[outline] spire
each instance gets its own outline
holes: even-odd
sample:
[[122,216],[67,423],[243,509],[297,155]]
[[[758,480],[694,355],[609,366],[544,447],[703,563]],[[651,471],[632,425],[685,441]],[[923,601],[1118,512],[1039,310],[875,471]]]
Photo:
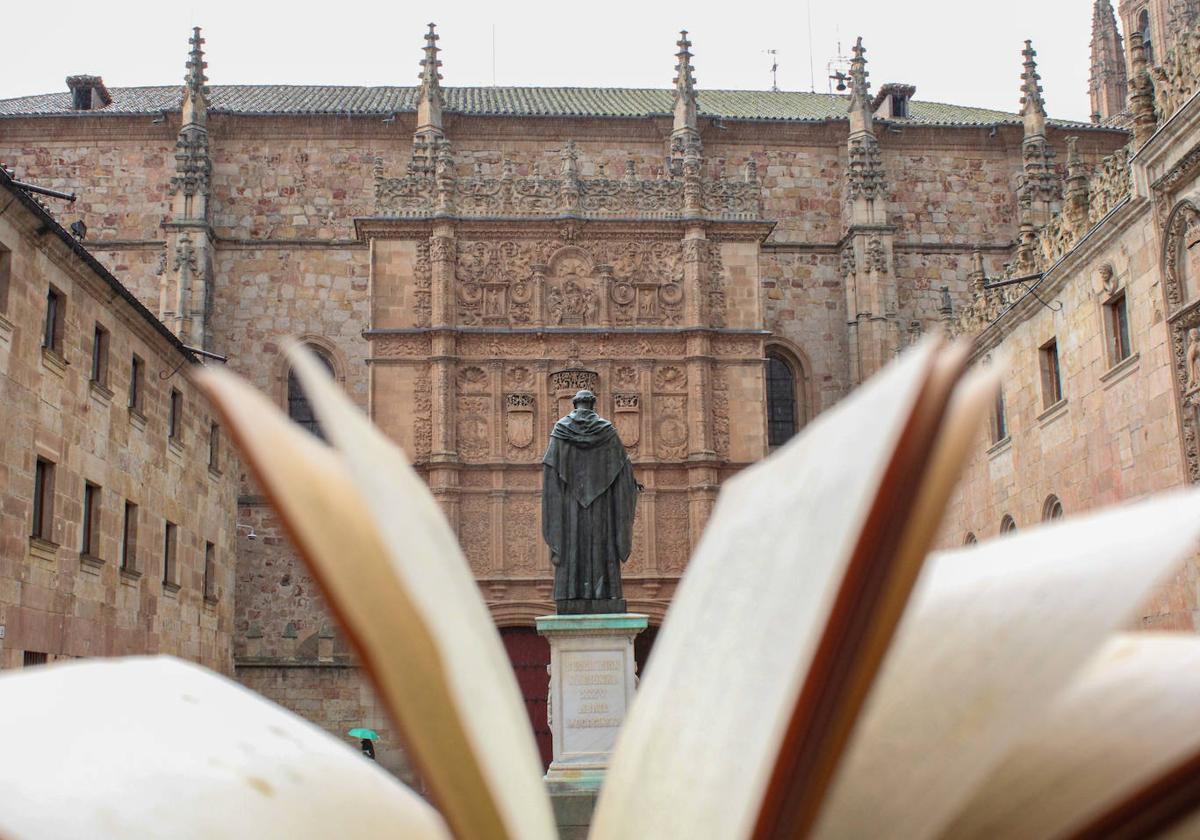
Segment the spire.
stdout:
[[182,105],[182,122],[185,126],[190,123],[205,124],[209,102],[209,89],[206,83],[208,79],[204,72],[208,63],[204,60],[203,45],[206,41],[201,35],[201,27],[193,27],[193,34],[189,41],[191,48],[188,60],[185,65],[186,69]]
[[672,155],[679,158],[689,146],[699,146],[698,107],[695,80],[691,63],[692,55],[690,51],[691,44],[686,30],[682,30],[677,45],[680,49],[676,54],[677,62],[675,68],[676,74],[673,82],[675,91],[673,108],[674,120],[672,135]]
[[1069,136],[1067,140],[1067,173],[1063,212],[1064,218],[1068,225],[1077,235],[1083,232],[1087,225],[1090,203],[1088,178],[1078,148],[1078,136]]
[[1040,80],[1035,59],[1037,53],[1032,47],[1032,40],[1026,40],[1022,56],[1024,57],[1021,92],[1021,113],[1024,119],[1025,137],[1044,136],[1046,115]]
[[425,37],[424,56],[420,62],[421,70],[419,76],[421,83],[418,93],[417,110],[417,134],[434,134],[438,137],[442,136],[442,94],[440,86],[441,75],[439,69],[442,63],[437,57],[440,50],[436,45],[439,38],[435,30],[435,24],[431,22]]
[[1125,109],[1127,95],[1127,75],[1122,36],[1117,28],[1116,18],[1111,0],[1095,0],[1093,12],[1091,51],[1091,63],[1089,87],[1092,119],[1096,122],[1111,118]]
[[1130,72],[1128,83],[1128,109],[1131,113],[1134,125],[1134,142],[1136,146],[1141,146],[1153,135],[1157,127],[1157,118],[1155,110],[1155,90],[1145,52],[1145,43],[1143,33],[1134,31],[1129,38]]
[[848,109],[850,121],[850,132],[852,137],[859,133],[872,131],[872,113],[868,79],[869,73],[866,69],[865,49],[860,35],[853,48],[853,56],[850,62],[850,85],[851,91]]

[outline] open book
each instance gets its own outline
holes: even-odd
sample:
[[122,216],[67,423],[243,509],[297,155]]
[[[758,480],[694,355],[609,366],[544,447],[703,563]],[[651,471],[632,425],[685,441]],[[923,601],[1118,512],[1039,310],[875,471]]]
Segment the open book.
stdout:
[[[615,749],[590,832],[596,838],[972,837],[1127,836],[1200,832],[1200,637],[1121,633],[1142,601],[1195,547],[1200,531],[1200,494],[1183,492],[1015,534],[964,550],[927,557],[944,505],[995,392],[992,372],[966,369],[966,350],[931,337],[808,426],[791,444],[727,482],[673,601]],[[205,670],[164,658],[71,664],[0,679],[0,838],[53,837],[177,836],[375,836],[546,839],[557,836],[532,734],[508,658],[452,531],[407,458],[345,398],[313,359],[294,349],[291,359],[330,443],[294,427],[269,400],[229,373],[206,369],[201,381],[322,588],[428,787],[429,804],[317,728]]]

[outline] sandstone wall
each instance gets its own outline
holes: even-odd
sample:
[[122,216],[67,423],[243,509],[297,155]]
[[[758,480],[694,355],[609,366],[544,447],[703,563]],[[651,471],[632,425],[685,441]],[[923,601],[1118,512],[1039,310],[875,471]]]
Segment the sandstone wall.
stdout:
[[[50,233],[37,236],[38,220],[17,203],[0,220],[0,242],[14,254],[6,307],[0,313],[0,476],[4,505],[0,513],[0,624],[7,629],[0,643],[0,668],[21,665],[26,650],[54,658],[154,653],[172,653],[230,674],[234,593],[236,463],[227,440],[222,440],[215,470],[209,467],[210,410],[185,377],[186,358]],[[55,464],[51,536],[45,541],[31,538],[35,459],[40,456]],[[52,283],[65,297],[62,355],[41,348],[47,290]],[[85,480],[100,486],[98,551],[83,557],[81,528]],[[129,571],[119,569],[125,500],[139,505],[135,562]],[[97,322],[109,332],[107,388],[90,384],[93,334]],[[167,518],[178,525],[176,588],[163,583],[164,526]],[[136,352],[145,362],[143,411],[131,412],[128,406],[130,360]],[[183,420],[178,442],[167,441],[168,393],[173,386],[182,392]],[[215,545],[214,599],[204,597],[205,542]]]

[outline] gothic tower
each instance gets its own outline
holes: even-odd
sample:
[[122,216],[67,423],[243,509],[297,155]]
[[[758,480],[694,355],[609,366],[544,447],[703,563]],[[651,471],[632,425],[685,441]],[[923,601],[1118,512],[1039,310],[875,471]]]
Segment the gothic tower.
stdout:
[[1091,48],[1091,66],[1089,88],[1093,123],[1109,119],[1124,110],[1128,93],[1126,65],[1122,36],[1118,30],[1114,11],[1111,0],[1094,0]]

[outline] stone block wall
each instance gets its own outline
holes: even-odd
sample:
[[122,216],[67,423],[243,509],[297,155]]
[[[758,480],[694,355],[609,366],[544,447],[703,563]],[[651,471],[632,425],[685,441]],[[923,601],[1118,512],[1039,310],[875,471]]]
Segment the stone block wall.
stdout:
[[[5,503],[0,511],[0,642],[0,667],[20,666],[27,651],[52,658],[167,653],[190,659],[227,674],[232,672],[231,637],[234,601],[236,462],[228,441],[220,438],[215,462],[210,465],[211,411],[187,378],[188,357],[156,329],[147,313],[136,310],[51,231],[38,233],[43,221],[16,201],[0,220],[0,245],[12,252],[6,294],[0,294],[0,476]],[[31,538],[35,464],[39,456],[53,464],[51,520],[44,539]],[[61,292],[61,351],[42,348],[49,287]],[[82,546],[84,482],[97,484],[96,544]],[[125,501],[137,504],[137,535],[129,568],[121,570]],[[107,331],[107,376],[92,382],[93,333],[98,323]],[[167,519],[178,525],[175,579],[164,582],[164,533]],[[129,410],[131,359],[135,353],[145,362],[141,411]],[[182,412],[177,439],[168,440],[170,389],[180,391]],[[215,563],[208,593],[204,589],[206,543],[213,543]],[[14,193],[0,190],[6,202]]]

